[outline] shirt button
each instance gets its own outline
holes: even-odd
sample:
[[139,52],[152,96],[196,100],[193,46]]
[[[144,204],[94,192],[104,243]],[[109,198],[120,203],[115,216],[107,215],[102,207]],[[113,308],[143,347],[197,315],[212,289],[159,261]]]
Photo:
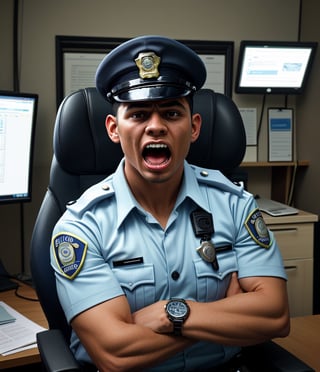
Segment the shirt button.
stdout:
[[178,280],[180,276],[180,275],[177,271],[173,271],[175,272],[172,272],[171,276],[173,280]]

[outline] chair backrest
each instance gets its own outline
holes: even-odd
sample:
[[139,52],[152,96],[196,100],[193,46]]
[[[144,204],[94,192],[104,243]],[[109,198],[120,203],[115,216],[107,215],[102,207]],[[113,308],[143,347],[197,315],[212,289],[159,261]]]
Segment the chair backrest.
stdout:
[[[104,124],[106,115],[112,111],[110,104],[103,100],[95,88],[86,88],[73,93],[64,99],[58,111],[55,124],[53,145],[54,153],[52,161],[48,188],[36,220],[31,241],[30,254],[30,261],[33,282],[43,309],[51,329],[61,329],[67,339],[70,334],[70,330],[57,297],[54,273],[50,266],[50,244],[53,227],[65,210],[68,202],[76,199],[90,186],[96,183],[114,171],[123,156],[120,146],[112,143],[106,132]],[[218,169],[227,175],[231,173],[241,162],[245,152],[246,142],[245,133],[240,113],[232,100],[225,96],[208,89],[203,89],[196,94],[194,100],[194,111],[202,114],[203,122],[200,137],[191,147],[187,158],[190,163],[207,168]]]

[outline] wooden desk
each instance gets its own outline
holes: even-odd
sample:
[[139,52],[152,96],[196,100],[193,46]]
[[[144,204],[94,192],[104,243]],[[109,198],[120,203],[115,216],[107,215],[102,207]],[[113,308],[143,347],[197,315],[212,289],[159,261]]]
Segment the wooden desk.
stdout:
[[[291,318],[291,331],[289,336],[285,338],[279,338],[273,340],[317,371],[320,371],[320,358],[319,354],[320,346],[320,315],[313,315],[309,316]],[[41,326],[47,328],[48,325],[44,314],[39,303],[22,299],[15,295],[14,290],[0,292],[0,300],[5,302],[10,306]],[[34,348],[7,356],[0,355],[0,369],[15,367],[35,363],[40,362],[40,356],[37,348]],[[20,283],[20,288],[18,293],[29,298],[36,298],[35,291],[30,287]]]
[[320,348],[320,315],[312,315],[310,316],[291,318],[291,330],[289,336],[285,338],[278,338],[273,340],[278,344],[306,363],[316,371],[320,371],[320,354],[319,356]]
[[[30,301],[16,296],[15,294],[15,290],[0,292],[0,300],[4,302],[31,320],[43,327],[48,328],[48,324],[39,302]],[[20,352],[5,356],[0,355],[0,369],[15,367],[40,362],[40,358],[38,348],[33,348],[25,351]],[[19,286],[18,293],[22,296],[29,298],[37,298],[36,294],[33,288],[29,286],[19,282]]]

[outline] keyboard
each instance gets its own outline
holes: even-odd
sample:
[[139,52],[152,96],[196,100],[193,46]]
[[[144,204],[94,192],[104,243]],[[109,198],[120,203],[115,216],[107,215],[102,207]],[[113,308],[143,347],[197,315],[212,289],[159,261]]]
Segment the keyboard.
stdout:
[[262,211],[272,216],[278,216],[293,215],[299,213],[298,209],[279,202],[270,199],[262,198],[257,198],[256,201],[261,211]]

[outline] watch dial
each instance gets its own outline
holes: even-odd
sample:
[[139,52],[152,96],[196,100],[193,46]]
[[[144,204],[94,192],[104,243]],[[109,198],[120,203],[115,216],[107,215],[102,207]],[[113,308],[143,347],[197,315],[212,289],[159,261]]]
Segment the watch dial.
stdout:
[[187,306],[183,302],[177,301],[171,301],[168,305],[168,310],[171,315],[175,317],[184,317],[187,313]]

